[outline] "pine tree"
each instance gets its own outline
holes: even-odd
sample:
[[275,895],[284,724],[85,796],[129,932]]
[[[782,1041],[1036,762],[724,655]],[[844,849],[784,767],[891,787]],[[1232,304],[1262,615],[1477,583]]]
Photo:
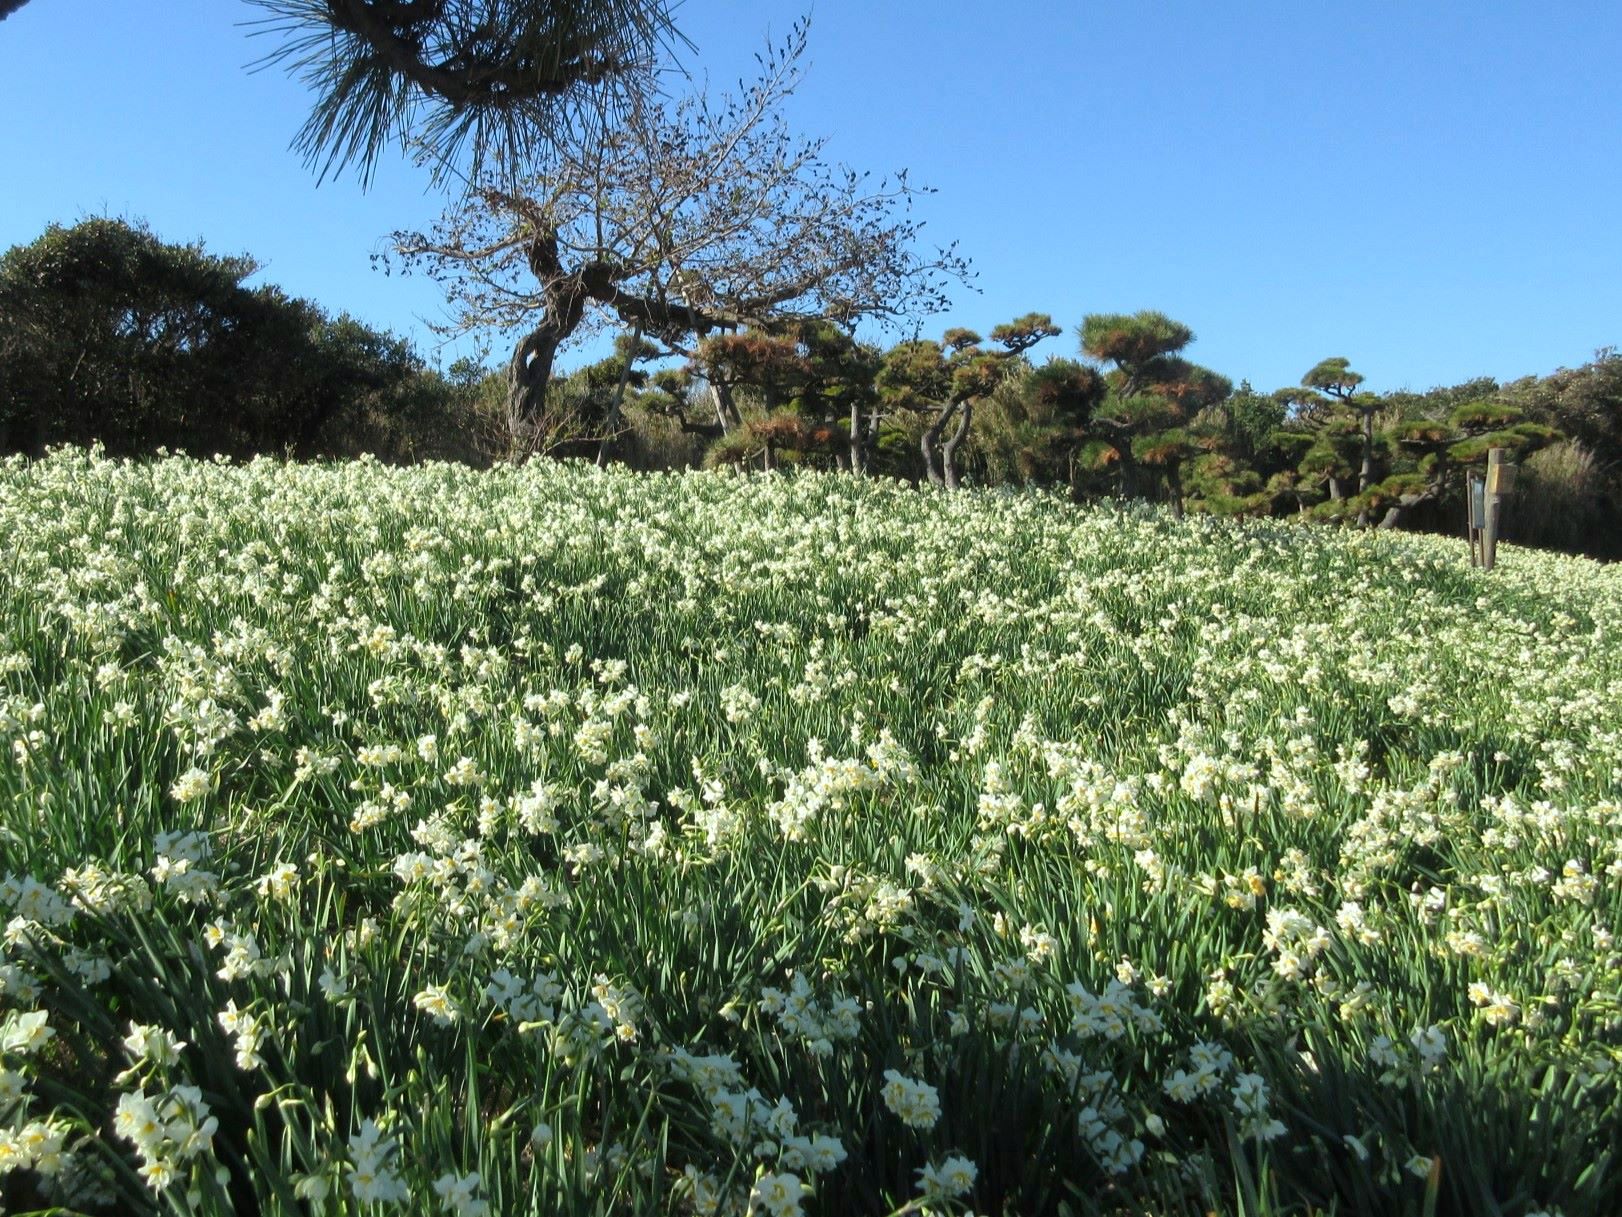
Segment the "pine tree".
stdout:
[[[436,166],[446,166],[459,152],[468,151],[475,170],[488,158],[519,166],[550,145],[559,133],[612,105],[614,86],[645,73],[659,50],[679,39],[671,21],[672,0],[294,0],[248,0],[269,15],[256,24],[282,40],[261,62],[282,65],[312,88],[317,100],[294,144],[323,175],[353,165],[367,181],[389,141],[406,135],[419,142]],[[23,7],[27,0],[0,0],[0,21]]]
[[1096,468],[1117,468],[1121,493],[1131,496],[1147,492],[1146,473],[1163,478],[1174,514],[1181,516],[1184,509],[1184,468],[1210,446],[1209,436],[1190,426],[1200,412],[1224,400],[1232,391],[1232,383],[1217,373],[1181,358],[1179,353],[1195,340],[1191,328],[1156,311],[1147,310],[1132,314],[1095,314],[1085,317],[1079,331],[1082,353],[1112,367],[1105,373],[1109,394],[1092,415],[1086,461]]

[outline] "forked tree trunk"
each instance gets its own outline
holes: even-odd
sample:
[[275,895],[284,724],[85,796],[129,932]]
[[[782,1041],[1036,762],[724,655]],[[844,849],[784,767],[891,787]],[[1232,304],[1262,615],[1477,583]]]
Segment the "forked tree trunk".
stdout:
[[544,303],[541,322],[520,340],[508,364],[508,424],[515,457],[533,452],[545,438],[537,434],[539,421],[544,416],[546,396],[559,346],[579,327],[591,292],[589,284],[602,276],[595,264],[575,273],[562,275],[558,260],[556,234],[545,234],[531,241],[527,253],[532,267],[543,285]]
[[557,351],[565,335],[549,322],[544,322],[520,340],[509,362],[507,370],[507,423],[514,456],[526,455],[535,449],[541,438],[536,434],[537,422],[544,410],[545,400]]
[[959,403],[951,402],[941,408],[935,419],[920,437],[920,448],[923,458],[928,479],[932,484],[945,485],[945,478],[937,460],[937,450],[940,439],[946,425],[959,408]]
[[957,489],[960,484],[956,461],[956,453],[967,434],[972,421],[973,404],[969,400],[962,403],[959,421],[952,435],[944,444],[942,450],[942,471],[945,484],[948,489]]
[[730,384],[724,381],[711,380],[710,385],[718,422],[723,435],[728,434],[742,424],[741,415],[737,408]]

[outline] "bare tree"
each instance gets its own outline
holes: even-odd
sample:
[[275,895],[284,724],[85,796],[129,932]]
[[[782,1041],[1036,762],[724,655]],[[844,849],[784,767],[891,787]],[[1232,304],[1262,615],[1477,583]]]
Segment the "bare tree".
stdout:
[[531,446],[558,350],[566,341],[600,323],[639,329],[677,351],[690,354],[693,339],[720,329],[772,328],[809,317],[826,317],[848,327],[863,318],[902,318],[944,309],[946,284],[967,276],[967,264],[951,247],[920,255],[913,246],[921,225],[910,212],[919,190],[903,175],[881,181],[825,161],[822,141],[795,137],[780,110],[797,83],[808,27],[801,21],[781,48],[765,55],[758,80],[713,104],[703,92],[672,101],[649,86],[629,97],[616,125],[562,146],[542,176],[516,187],[491,178],[473,183],[431,233],[395,233],[395,249],[410,267],[423,267],[446,285],[456,317],[450,331],[495,329],[518,336],[508,367],[510,421],[521,451]]

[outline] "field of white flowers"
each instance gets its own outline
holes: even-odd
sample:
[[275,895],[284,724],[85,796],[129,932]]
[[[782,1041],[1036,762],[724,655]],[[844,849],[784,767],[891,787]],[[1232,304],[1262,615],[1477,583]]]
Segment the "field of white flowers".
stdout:
[[636,476],[552,463],[497,470],[108,461],[67,451],[0,469],[0,1197],[13,1210],[317,1213],[1465,1213],[1616,1214],[1622,1044],[1622,570],[1508,549],[1491,576],[1469,569],[1462,541],[1191,520],[1024,497],[932,493],[845,477]]

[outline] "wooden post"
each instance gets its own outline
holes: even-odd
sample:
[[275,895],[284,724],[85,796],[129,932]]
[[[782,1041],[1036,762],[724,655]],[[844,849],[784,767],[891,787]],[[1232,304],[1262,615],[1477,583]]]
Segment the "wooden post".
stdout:
[[1512,490],[1517,466],[1504,460],[1505,449],[1496,447],[1489,450],[1485,486],[1485,511],[1482,534],[1483,568],[1490,571],[1494,566],[1503,498]]
[[1471,471],[1467,477],[1467,536],[1473,568],[1482,566],[1481,543],[1485,512],[1485,482],[1483,474]]

